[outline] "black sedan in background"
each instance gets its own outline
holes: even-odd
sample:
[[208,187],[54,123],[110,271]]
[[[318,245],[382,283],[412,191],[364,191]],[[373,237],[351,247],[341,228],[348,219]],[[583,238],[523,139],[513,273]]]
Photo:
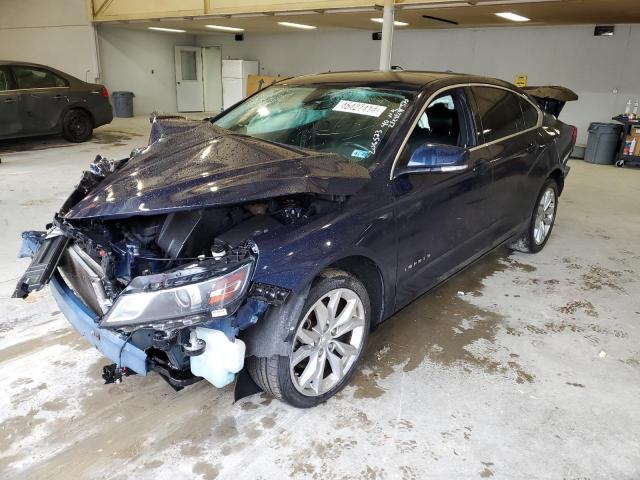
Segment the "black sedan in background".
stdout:
[[111,122],[113,115],[108,92],[103,85],[87,83],[67,74],[50,67],[31,63],[0,61],[0,140],[5,139],[40,135],[61,134],[70,142],[83,142],[89,139],[94,128]]

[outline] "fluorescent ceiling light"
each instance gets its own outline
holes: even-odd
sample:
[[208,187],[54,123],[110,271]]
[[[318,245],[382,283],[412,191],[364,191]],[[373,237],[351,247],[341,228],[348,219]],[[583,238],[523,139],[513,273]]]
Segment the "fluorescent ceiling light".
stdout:
[[502,12],[498,13],[495,13],[495,15],[508,20],[516,22],[526,22],[530,21],[530,19],[526,17],[510,12]]
[[278,22],[278,24],[287,27],[303,29],[310,30],[318,28],[315,26],[303,24],[288,22]]
[[168,32],[179,33],[186,33],[186,30],[178,29],[167,28],[159,27],[148,27],[148,29],[158,31]]
[[209,25],[208,23],[205,27],[216,30],[226,31],[233,32],[241,32],[245,30],[242,28],[233,27],[217,25]]
[[[400,27],[404,26],[408,26],[409,24],[405,22],[398,21],[394,21],[394,26],[398,26]],[[371,21],[382,24],[384,22],[383,18],[371,18]]]

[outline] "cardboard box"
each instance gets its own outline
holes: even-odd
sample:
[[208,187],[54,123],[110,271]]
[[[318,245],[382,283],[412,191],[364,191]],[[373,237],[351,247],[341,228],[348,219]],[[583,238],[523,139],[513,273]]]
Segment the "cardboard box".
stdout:
[[634,151],[630,153],[635,156],[640,156],[640,127],[637,127],[633,126],[630,133],[627,137],[626,140],[630,142],[635,138],[636,142],[636,145]]
[[248,97],[249,96],[258,91],[278,81],[285,79],[290,77],[278,76],[252,75],[248,75],[247,80],[247,89],[246,93]]

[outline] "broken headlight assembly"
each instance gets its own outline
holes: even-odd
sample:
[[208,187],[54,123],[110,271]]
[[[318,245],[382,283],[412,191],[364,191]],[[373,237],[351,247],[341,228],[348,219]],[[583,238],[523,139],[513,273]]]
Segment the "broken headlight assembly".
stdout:
[[200,324],[209,321],[214,317],[220,317],[234,314],[246,294],[253,267],[253,260],[247,260],[238,267],[222,271],[216,270],[208,270],[206,266],[196,265],[167,274],[143,276],[134,278],[118,298],[112,307],[99,323],[102,328],[136,328],[151,326],[163,329]]

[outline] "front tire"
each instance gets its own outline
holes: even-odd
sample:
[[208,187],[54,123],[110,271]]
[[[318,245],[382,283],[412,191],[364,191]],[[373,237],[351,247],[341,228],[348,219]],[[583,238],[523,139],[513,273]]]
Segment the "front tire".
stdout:
[[370,300],[364,285],[356,278],[346,272],[338,270],[326,270],[316,280],[310,290],[302,311],[301,317],[297,319],[288,355],[265,358],[250,357],[247,361],[248,371],[255,382],[267,393],[295,407],[306,408],[315,406],[329,399],[344,387],[353,373],[364,349],[370,328]]
[[91,118],[87,112],[79,109],[70,109],[64,116],[62,124],[62,132],[65,139],[71,142],[78,143],[87,141],[91,137],[93,128],[93,123]]
[[528,227],[520,236],[511,242],[507,243],[507,247],[513,250],[528,253],[536,253],[542,250],[546,244],[549,238],[555,222],[558,203],[558,186],[554,179],[549,178],[545,182],[537,198]]

